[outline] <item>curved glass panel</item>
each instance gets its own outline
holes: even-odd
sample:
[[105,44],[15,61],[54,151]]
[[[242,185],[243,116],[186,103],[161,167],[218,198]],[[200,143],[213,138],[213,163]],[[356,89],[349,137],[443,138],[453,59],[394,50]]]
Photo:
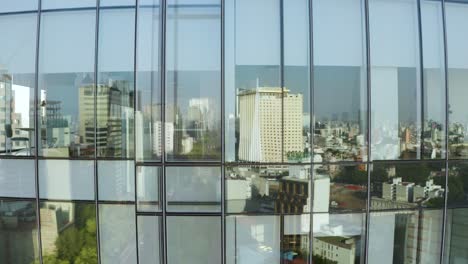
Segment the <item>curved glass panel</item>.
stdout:
[[96,114],[97,116],[96,125],[97,157],[125,158],[132,158],[134,154],[134,54],[135,22],[135,8],[123,8],[113,9],[100,9],[98,63],[98,83],[96,103]]
[[5,15],[0,15],[0,35],[4,36],[0,42],[0,155],[27,156],[33,156],[35,152],[34,101],[36,49],[37,13],[29,14]]
[[219,0],[200,1],[186,0],[169,0],[167,8],[166,64],[166,107],[165,111],[166,119],[166,159],[170,161],[190,160],[195,161],[215,161],[221,159],[221,118],[220,114],[221,82],[221,34],[220,20],[221,6]]
[[95,11],[66,11],[42,13],[41,24],[39,58],[39,101],[37,118],[39,125],[39,155],[49,157],[93,157],[95,153],[94,146],[95,139],[94,126],[94,72],[95,30]]
[[371,79],[371,135],[372,160],[421,159],[421,88],[418,23],[417,6],[417,0],[370,0],[369,4]]
[[5,263],[25,264],[38,263],[39,261],[39,251],[37,245],[38,238],[37,215],[36,205],[35,201],[7,199],[0,199],[0,259]]
[[[162,153],[162,118],[161,113],[162,109],[161,100],[160,73],[160,25],[161,21],[160,16],[159,0],[153,0],[146,3],[140,3],[138,10],[137,48],[136,89],[135,124],[136,142],[136,153],[135,153],[137,161],[157,161],[161,159]],[[170,146],[167,141],[170,141],[171,135],[166,134],[166,148]]]
[[74,202],[41,202],[40,206],[41,224],[41,231],[43,263],[81,263],[98,264],[97,252],[96,223],[96,211],[94,203]]
[[314,161],[334,162],[344,160],[367,161],[367,89],[366,66],[366,53],[364,19],[363,1],[359,0],[348,1],[344,0],[319,0],[314,2],[314,80]]

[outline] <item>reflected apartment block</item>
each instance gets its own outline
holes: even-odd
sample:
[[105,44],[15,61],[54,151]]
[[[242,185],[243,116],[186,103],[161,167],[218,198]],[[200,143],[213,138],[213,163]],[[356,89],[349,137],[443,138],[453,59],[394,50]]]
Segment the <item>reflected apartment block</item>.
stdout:
[[324,263],[350,264],[355,263],[356,249],[356,243],[355,239],[351,237],[331,236],[321,236],[320,234],[313,238],[313,242],[314,258],[320,258],[330,261]]
[[240,138],[239,143],[239,160],[254,162],[280,162],[288,159],[288,154],[304,152],[303,125],[303,99],[302,94],[289,94],[289,90],[276,87],[257,87],[256,89],[246,90],[238,92]]

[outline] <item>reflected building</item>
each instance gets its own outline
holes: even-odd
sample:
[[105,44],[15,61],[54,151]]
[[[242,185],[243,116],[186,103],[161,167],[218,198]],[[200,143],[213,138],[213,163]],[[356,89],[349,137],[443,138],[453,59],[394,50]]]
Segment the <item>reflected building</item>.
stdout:
[[94,85],[88,85],[80,87],[79,97],[80,135],[86,145],[94,144],[94,140],[96,140],[98,156],[109,156],[114,157],[127,156],[131,150],[133,130],[132,124],[133,116],[133,89],[127,80],[109,80],[108,84],[102,84],[98,86],[95,99],[94,94]]
[[276,87],[258,87],[255,89],[240,91],[238,94],[239,124],[240,129],[239,134],[239,160],[243,161],[258,162],[280,162],[287,159],[289,155],[296,153],[304,153],[303,124],[303,99],[302,94],[289,94],[289,90]]

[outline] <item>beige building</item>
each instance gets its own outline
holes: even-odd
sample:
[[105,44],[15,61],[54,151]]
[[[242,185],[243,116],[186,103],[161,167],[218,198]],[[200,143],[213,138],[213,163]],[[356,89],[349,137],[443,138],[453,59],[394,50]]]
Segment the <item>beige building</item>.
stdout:
[[[259,87],[252,90],[243,91],[238,94],[239,114],[239,160],[245,161],[262,162],[280,162],[287,159],[288,152],[304,152],[304,141],[302,136],[303,124],[303,96],[300,94],[289,94],[289,90],[276,87]],[[284,140],[284,149],[282,154],[282,141]],[[284,130],[283,130],[282,117],[284,118]]]

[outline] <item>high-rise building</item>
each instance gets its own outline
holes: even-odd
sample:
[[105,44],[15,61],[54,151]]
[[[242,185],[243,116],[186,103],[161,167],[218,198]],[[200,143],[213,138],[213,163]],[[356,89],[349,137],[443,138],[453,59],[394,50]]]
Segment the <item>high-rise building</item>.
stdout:
[[289,153],[297,152],[301,153],[304,151],[303,126],[303,98],[301,94],[289,94],[289,90],[275,87],[260,87],[250,90],[242,91],[238,94],[239,100],[239,138],[239,159],[244,161],[259,162],[280,162],[287,159]]

